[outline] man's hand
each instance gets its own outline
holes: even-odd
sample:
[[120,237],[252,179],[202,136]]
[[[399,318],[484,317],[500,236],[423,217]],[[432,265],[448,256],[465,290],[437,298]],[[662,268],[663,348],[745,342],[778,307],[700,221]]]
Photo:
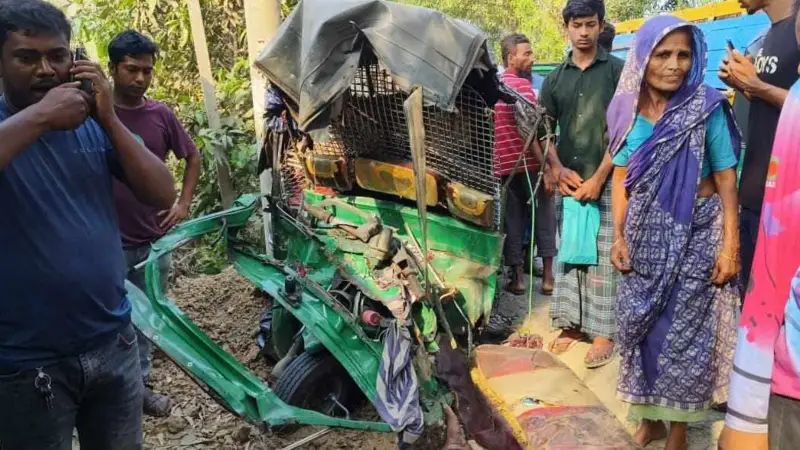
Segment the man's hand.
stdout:
[[769,446],[768,443],[768,434],[764,433],[765,434],[748,433],[735,430],[726,426],[723,430],[718,441],[718,450],[767,450]]
[[159,216],[165,216],[160,225],[163,230],[168,231],[179,223],[187,219],[189,215],[189,206],[181,204],[181,202],[177,202],[170,210],[166,210],[159,213]]
[[543,180],[545,192],[550,196],[554,195],[555,190],[558,185],[556,177],[553,170],[549,167],[545,169],[543,176]]
[[736,50],[732,50],[728,49],[728,57],[724,58],[720,67],[719,78],[728,85],[746,94],[750,95],[761,87],[763,83],[758,77],[753,61]]
[[116,116],[113,99],[109,83],[99,64],[91,61],[79,60],[74,63],[71,73],[79,80],[88,80],[92,82],[93,90],[93,100],[96,107],[96,116],[101,125],[108,125]]
[[72,130],[77,128],[84,123],[90,111],[90,105],[86,96],[83,92],[79,90],[80,82],[72,82],[63,84],[53,88],[46,94],[42,100],[33,106],[42,114],[49,130]]
[[572,195],[575,199],[582,202],[597,201],[601,194],[603,185],[593,176],[584,182],[576,189]]
[[563,195],[573,196],[576,189],[578,189],[583,183],[583,179],[574,171],[563,166],[560,170],[557,178],[560,190]]
[[728,57],[723,57],[720,65],[718,71],[718,76],[723,83],[729,87],[741,91],[742,89],[736,85],[730,75],[730,67]]

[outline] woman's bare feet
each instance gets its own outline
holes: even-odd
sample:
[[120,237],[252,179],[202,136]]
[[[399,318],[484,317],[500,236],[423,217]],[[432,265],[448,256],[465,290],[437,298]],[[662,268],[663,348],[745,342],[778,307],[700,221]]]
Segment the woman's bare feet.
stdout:
[[687,423],[683,422],[671,422],[665,450],[685,450],[687,443]]
[[643,419],[633,436],[635,442],[642,448],[646,447],[649,444],[654,441],[665,439],[667,436],[667,432],[665,424],[660,421],[655,421]]

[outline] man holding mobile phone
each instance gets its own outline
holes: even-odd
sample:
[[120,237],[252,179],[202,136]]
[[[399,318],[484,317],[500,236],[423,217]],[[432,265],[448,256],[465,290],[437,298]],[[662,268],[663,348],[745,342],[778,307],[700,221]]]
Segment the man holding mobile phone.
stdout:
[[[142,389],[136,333],[130,321],[131,308],[125,289],[125,270],[113,197],[113,179],[124,181],[141,201],[163,210],[171,207],[175,198],[174,181],[166,165],[136,140],[116,115],[110,87],[98,63],[72,60],[70,48],[71,27],[63,12],[43,0],[0,1],[0,65],[5,91],[0,102],[0,262],[0,448],[11,450],[70,450],[76,427],[82,450],[137,450],[142,448]],[[93,96],[79,90],[81,80],[92,81]]]
[[747,288],[755,249],[767,176],[771,166],[771,153],[779,115],[790,86],[798,79],[797,69],[800,57],[794,30],[793,0],[738,0],[750,15],[762,10],[770,17],[771,26],[758,52],[750,58],[731,48],[720,66],[719,76],[721,80],[741,93],[750,100],[750,107],[747,140],[739,191],[740,207],[740,237],[743,285]]

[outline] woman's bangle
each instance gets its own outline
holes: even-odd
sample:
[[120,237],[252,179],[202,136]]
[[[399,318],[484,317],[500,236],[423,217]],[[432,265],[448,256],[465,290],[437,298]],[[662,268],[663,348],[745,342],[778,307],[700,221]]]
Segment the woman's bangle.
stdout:
[[726,259],[733,262],[740,262],[738,255],[735,257],[731,257],[727,255],[723,252],[721,252],[720,255],[721,256]]

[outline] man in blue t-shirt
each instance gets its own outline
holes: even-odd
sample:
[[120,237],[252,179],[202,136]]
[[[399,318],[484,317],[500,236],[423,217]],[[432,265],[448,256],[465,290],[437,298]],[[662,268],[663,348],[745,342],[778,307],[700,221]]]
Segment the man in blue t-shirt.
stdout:
[[[174,180],[164,163],[140,144],[118,119],[108,83],[97,63],[71,60],[69,23],[61,11],[42,0],[0,2],[0,63],[5,91],[0,100],[0,299],[0,449],[71,449],[73,429],[77,427],[82,449],[140,449],[142,444],[142,388],[136,339],[124,285],[125,269],[113,198],[113,177],[125,182],[142,202],[167,210],[175,201]],[[81,90],[80,80],[91,81],[91,95]]]

